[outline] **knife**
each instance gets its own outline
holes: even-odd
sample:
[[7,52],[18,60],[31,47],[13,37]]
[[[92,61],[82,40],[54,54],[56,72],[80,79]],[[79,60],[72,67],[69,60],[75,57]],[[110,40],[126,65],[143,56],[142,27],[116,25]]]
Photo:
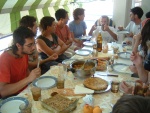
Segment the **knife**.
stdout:
[[114,77],[118,77],[118,75],[116,74],[97,74],[95,75],[102,76],[109,76]]

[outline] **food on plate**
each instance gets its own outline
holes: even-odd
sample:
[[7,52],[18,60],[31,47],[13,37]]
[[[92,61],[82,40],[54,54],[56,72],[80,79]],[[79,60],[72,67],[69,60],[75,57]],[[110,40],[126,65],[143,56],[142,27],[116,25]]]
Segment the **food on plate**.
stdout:
[[83,109],[83,113],[93,113],[93,107],[87,104],[85,104]]
[[98,59],[98,62],[96,70],[103,71],[107,69],[107,61],[105,60]]
[[95,106],[93,109],[93,113],[102,113],[102,109],[98,106]]
[[127,45],[132,45],[132,42],[128,40],[126,42]]
[[43,107],[51,111],[52,112],[56,113],[60,113],[61,112],[66,113],[70,111],[72,111],[76,108],[77,100],[78,99],[70,99],[63,96],[59,94],[57,94],[47,99],[45,99],[42,101],[41,102]]
[[108,82],[106,80],[96,77],[90,77],[92,78],[88,78],[84,80],[83,85],[88,88],[94,90],[98,91],[103,90],[105,90],[108,86]]
[[55,93],[65,96],[84,96],[86,94],[82,93],[78,93],[80,92],[76,93],[75,93],[74,89],[70,88],[58,89],[57,88],[55,89],[55,88],[50,91],[52,97],[52,95],[55,95]]
[[118,54],[114,54],[114,58],[117,59],[118,59]]

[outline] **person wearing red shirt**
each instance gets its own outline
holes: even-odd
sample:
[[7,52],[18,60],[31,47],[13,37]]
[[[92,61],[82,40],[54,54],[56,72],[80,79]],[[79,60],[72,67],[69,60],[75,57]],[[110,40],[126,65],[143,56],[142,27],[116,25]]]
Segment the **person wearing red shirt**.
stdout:
[[66,25],[69,19],[68,14],[68,12],[64,9],[58,9],[55,14],[55,16],[57,20],[56,28],[55,32],[58,37],[67,45],[71,45],[70,46],[65,52],[66,53],[71,53],[73,55],[75,54],[74,50],[79,49],[78,47],[73,44],[73,40],[71,36],[71,33],[67,25]]
[[40,68],[36,68],[29,72],[28,67],[28,55],[31,55],[35,50],[35,42],[34,38],[35,34],[29,29],[25,27],[21,26],[14,31],[13,36],[13,42],[11,47],[7,50],[2,53],[0,57],[0,96],[3,97],[11,96],[12,95],[17,94],[21,91],[30,83],[42,74]]

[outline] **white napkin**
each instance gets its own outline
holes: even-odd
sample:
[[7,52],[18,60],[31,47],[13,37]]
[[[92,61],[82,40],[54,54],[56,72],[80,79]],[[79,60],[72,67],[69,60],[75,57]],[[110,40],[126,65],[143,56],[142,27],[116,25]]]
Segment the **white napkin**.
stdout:
[[75,94],[93,94],[94,92],[95,91],[87,88],[86,88],[83,86],[76,85],[74,91]]
[[83,97],[84,105],[87,104],[91,106],[94,106],[94,100],[93,95],[85,95],[87,96]]

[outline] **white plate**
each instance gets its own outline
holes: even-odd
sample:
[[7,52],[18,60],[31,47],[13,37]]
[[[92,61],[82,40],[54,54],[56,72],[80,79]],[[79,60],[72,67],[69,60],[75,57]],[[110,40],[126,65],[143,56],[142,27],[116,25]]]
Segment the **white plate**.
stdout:
[[117,31],[117,33],[122,34],[128,34],[129,32],[125,30],[121,31]]
[[92,36],[83,36],[79,38],[82,40],[90,40]]
[[112,68],[115,72],[124,73],[132,74],[132,73],[129,68],[129,65],[121,63],[117,63],[115,64],[114,64],[111,66]]
[[20,97],[12,97],[8,98],[4,100],[0,103],[0,113],[20,113],[20,111],[19,106],[24,103],[27,105],[29,104],[29,102],[26,98]]
[[56,86],[57,79],[55,77],[51,76],[43,76],[38,78],[34,81],[33,82],[33,86],[40,87],[38,88],[44,89],[48,89],[53,87]]
[[63,60],[62,63],[63,64],[68,65],[68,66],[74,61],[76,60],[74,59],[65,59],[67,60]]
[[117,54],[119,55],[118,56],[121,58],[126,59],[130,59],[130,57],[131,53],[127,52],[121,52]]
[[92,51],[84,49],[79,49],[81,50],[76,50],[75,53],[79,55],[86,56],[92,53]]
[[109,91],[111,88],[111,82],[110,81],[106,81],[108,82],[108,86],[107,89],[99,91],[94,91],[94,93],[103,93]]
[[91,48],[94,44],[95,43],[89,42],[85,42],[83,44],[86,46],[90,46]]

